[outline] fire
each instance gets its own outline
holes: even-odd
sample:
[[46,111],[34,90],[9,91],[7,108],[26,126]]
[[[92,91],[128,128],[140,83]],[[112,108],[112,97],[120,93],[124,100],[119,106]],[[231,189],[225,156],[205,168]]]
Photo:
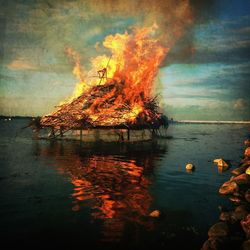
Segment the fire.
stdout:
[[[116,83],[116,87],[101,97],[98,97],[85,112],[92,120],[96,120],[97,113],[103,114],[113,112],[118,108],[125,104],[129,108],[129,112],[124,113],[124,118],[133,121],[144,109],[144,101],[151,97],[153,84],[160,64],[167,53],[168,49],[162,46],[157,38],[154,38],[156,24],[149,28],[134,28],[130,35],[127,31],[123,34],[108,35],[103,42],[103,46],[111,51],[111,55],[102,55],[91,59],[91,70],[85,75],[80,64],[80,58],[78,54],[69,48],[66,52],[74,59],[75,63],[73,73],[80,81],[76,86],[70,101],[82,95],[87,93],[95,86],[104,85],[110,83]],[[112,106],[107,109],[103,104],[111,99],[114,99]],[[98,73],[98,77],[92,77]],[[87,81],[83,78],[85,77],[89,80]]]
[[66,51],[69,56],[73,59],[74,63],[73,73],[79,80],[71,97],[66,103],[60,105],[56,111],[49,115],[45,116],[41,119],[41,126],[47,127],[52,127],[58,130],[60,129],[105,127],[110,126],[128,127],[139,126],[159,128],[162,124],[161,115],[158,111],[158,106],[155,100],[152,96],[154,81],[161,63],[169,50],[162,46],[159,40],[155,37],[157,26],[153,25],[152,27],[146,28],[134,28],[131,33],[109,35],[104,39],[103,44],[104,48],[110,51],[110,55],[101,55],[91,59],[91,70],[87,71],[82,67],[80,55],[68,47]]

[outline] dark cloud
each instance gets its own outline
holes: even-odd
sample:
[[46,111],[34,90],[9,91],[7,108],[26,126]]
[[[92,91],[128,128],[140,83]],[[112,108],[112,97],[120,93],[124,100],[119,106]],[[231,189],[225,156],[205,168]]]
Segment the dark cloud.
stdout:
[[193,9],[193,12],[196,22],[200,23],[207,22],[209,19],[214,18],[217,16],[219,10],[216,9],[216,0],[190,0],[190,3]]
[[2,74],[0,74],[0,81],[14,81],[15,79],[15,77],[9,76]]
[[196,51],[194,55],[190,56],[187,60],[187,62],[192,63],[194,62],[202,64],[213,63],[228,63],[226,64],[239,63],[247,62],[249,61],[250,47],[248,48],[239,48],[241,49],[231,48],[226,51],[209,51],[209,52],[204,50],[202,51]]
[[6,26],[6,22],[5,18],[4,18],[0,16],[0,63],[2,63],[4,56],[4,50],[5,34]]
[[215,0],[202,0],[204,1],[196,0],[190,0],[190,6],[192,10],[193,20],[193,25],[187,27],[181,38],[176,42],[174,46],[170,51],[167,57],[161,66],[166,66],[173,63],[189,63],[193,62],[193,57],[196,52],[195,45],[195,40],[194,27],[198,24],[206,23],[212,19],[216,18],[217,12],[215,6]]

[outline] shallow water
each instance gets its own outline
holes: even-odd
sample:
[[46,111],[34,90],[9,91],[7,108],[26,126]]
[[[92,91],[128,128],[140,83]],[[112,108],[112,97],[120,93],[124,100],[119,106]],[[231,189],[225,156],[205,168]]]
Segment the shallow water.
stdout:
[[[243,142],[249,135],[250,125],[183,124],[170,125],[168,132],[170,138],[153,142],[130,144],[118,144],[114,143],[104,144],[81,144],[75,141],[58,141],[32,140],[32,134],[29,129],[20,129],[28,123],[28,119],[15,119],[11,121],[0,120],[0,140],[1,154],[0,182],[1,188],[0,197],[1,201],[0,208],[1,235],[9,245],[13,243],[32,247],[50,244],[56,246],[65,247],[84,246],[88,245],[105,247],[144,248],[152,247],[166,249],[177,249],[185,244],[185,249],[200,249],[207,236],[207,229],[218,220],[219,212],[218,206],[232,206],[227,198],[221,197],[218,193],[219,186],[230,177],[230,170],[220,174],[212,159],[219,158],[230,160],[232,167],[237,165],[242,156],[244,147]],[[197,167],[193,173],[186,173],[185,166],[189,161]],[[163,215],[159,218],[152,218],[147,215],[155,209],[160,210]]]

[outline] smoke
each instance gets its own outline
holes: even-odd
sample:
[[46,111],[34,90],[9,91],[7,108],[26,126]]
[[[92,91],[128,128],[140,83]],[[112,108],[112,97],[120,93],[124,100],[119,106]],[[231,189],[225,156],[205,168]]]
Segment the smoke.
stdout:
[[159,29],[157,34],[164,46],[171,48],[179,38],[183,36],[185,30],[193,24],[194,18],[193,14],[194,12],[189,0],[160,0],[154,1],[142,0],[138,1],[132,0],[75,0],[71,1],[65,0],[58,1],[48,0],[38,0],[31,4],[32,0],[24,9],[23,4],[12,3],[10,6],[18,10],[28,10],[26,14],[29,18],[18,29],[23,31],[28,27],[33,34],[41,37],[44,47],[56,50],[60,47],[61,51],[65,45],[73,47],[82,54],[85,54],[85,60],[94,52],[84,48],[89,47],[97,42],[101,42],[106,35],[117,33],[124,33],[125,30],[129,30],[132,26],[149,27],[156,23]]
[[[158,27],[159,27],[158,34],[160,36],[162,43],[168,47],[172,47],[176,40],[180,38],[183,34],[188,26],[192,25],[193,21],[193,11],[189,0],[163,0],[153,1],[143,0],[139,1],[129,0],[126,1],[122,0],[94,0],[84,6],[90,11],[85,15],[93,15],[93,14],[105,19],[108,16],[114,19],[120,17],[131,18],[135,20],[134,25],[141,26],[152,26],[153,23],[157,23]],[[81,1],[81,6],[85,5],[87,1]]]
[[[181,38],[185,42],[179,47],[191,48],[193,40],[192,33],[192,28],[196,21],[205,21],[214,10],[213,5],[214,0],[157,0],[153,1],[143,0],[138,1],[132,0],[63,0],[59,1],[49,0],[11,0],[1,5],[0,15],[7,24],[8,28],[3,30],[2,38],[11,33],[11,40],[20,50],[20,54],[24,54],[23,48],[27,48],[27,41],[29,46],[38,58],[44,57],[46,52],[49,58],[52,53],[58,63],[66,65],[67,61],[63,51],[68,46],[79,52],[82,60],[86,63],[93,56],[103,53],[103,51],[96,51],[95,45],[102,42],[105,37],[110,34],[123,33],[128,30],[133,26],[150,27],[156,22],[159,28],[156,35],[160,38],[162,45],[172,50],[172,49]],[[10,60],[16,59],[14,54],[7,47],[5,53]],[[29,57],[29,55],[23,55],[23,57]]]
[[[156,23],[158,28],[155,35],[164,47],[172,49],[177,41],[186,34],[194,22],[194,10],[189,0],[164,0],[152,1],[144,0],[138,1],[130,0],[126,1],[122,0],[94,0],[92,1],[81,1],[71,2],[68,8],[79,8],[82,18],[85,22],[90,23],[91,29],[84,31],[85,40],[88,37],[98,37],[98,35],[103,34],[120,32],[122,33],[126,30],[130,30],[133,26],[144,27],[149,27]],[[94,51],[94,47],[87,52],[78,46],[73,48],[81,54],[81,58],[85,60],[85,65],[89,58],[95,56],[95,53],[103,53],[103,49],[98,44],[103,41],[96,41],[95,49],[99,49],[99,51]],[[53,5],[52,2],[47,5],[54,13],[57,8],[58,10],[58,5]],[[161,66],[165,66],[167,63],[167,59],[164,59]],[[60,3],[65,7],[70,3],[64,2],[66,3]],[[133,20],[127,23],[125,20]],[[76,42],[73,42],[73,47]]]

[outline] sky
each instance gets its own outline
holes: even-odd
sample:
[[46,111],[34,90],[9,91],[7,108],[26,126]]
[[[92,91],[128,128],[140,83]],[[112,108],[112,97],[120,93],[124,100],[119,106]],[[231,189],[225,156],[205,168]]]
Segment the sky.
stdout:
[[35,116],[46,114],[54,110],[55,106],[72,94],[77,80],[72,73],[73,66],[65,52],[65,48],[71,47],[81,55],[81,64],[88,67],[91,58],[104,53],[103,49],[99,46],[107,35],[129,31],[134,26],[148,26],[158,23],[162,44],[170,49],[168,54],[162,64],[156,79],[157,85],[156,90],[165,113],[176,120],[185,119],[194,120],[250,120],[250,64],[249,60],[250,48],[250,1],[246,0],[161,0],[155,1],[115,0],[59,0],[0,0],[0,115],[12,115]]

